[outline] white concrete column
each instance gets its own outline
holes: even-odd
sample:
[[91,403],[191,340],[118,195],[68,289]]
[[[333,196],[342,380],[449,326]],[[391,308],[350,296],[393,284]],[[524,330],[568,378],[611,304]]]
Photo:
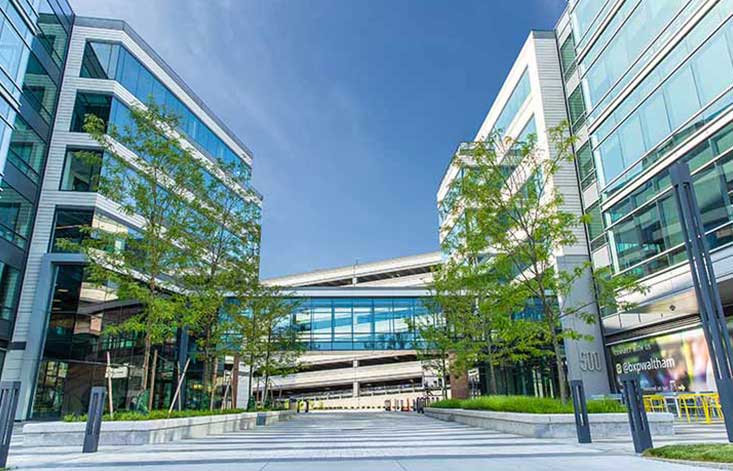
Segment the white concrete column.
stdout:
[[[358,398],[359,396],[359,383],[356,379],[353,383],[353,393],[352,393],[354,398]],[[354,374],[355,379],[357,377],[357,373],[356,370],[359,366],[359,360],[354,358],[353,362]]]

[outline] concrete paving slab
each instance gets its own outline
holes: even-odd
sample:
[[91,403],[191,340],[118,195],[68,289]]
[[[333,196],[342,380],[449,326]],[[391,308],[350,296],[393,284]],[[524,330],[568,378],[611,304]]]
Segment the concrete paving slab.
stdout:
[[[425,471],[560,470],[643,471],[700,469],[646,460],[634,454],[630,439],[600,440],[588,445],[580,445],[570,439],[536,439],[440,421],[412,413],[373,413],[301,414],[294,420],[264,428],[154,445],[115,447],[102,447],[96,454],[81,454],[78,449],[60,448],[33,449],[14,442],[8,464],[18,470],[111,471],[131,470],[154,471],[337,471]],[[655,437],[655,445],[674,442],[725,441],[724,430],[688,428],[675,437]]]

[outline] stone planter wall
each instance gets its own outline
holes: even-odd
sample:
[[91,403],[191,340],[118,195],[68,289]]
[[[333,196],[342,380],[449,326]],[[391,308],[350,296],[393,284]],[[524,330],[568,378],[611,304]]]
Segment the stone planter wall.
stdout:
[[[570,414],[533,414],[502,412],[455,409],[426,408],[425,415],[441,420],[451,421],[488,429],[530,437],[543,438],[573,438],[577,437],[574,415]],[[610,414],[589,414],[592,438],[631,437],[627,413],[612,413]],[[666,413],[648,413],[648,419],[651,435],[670,435],[674,434],[673,424],[674,418],[672,414]]]
[[[162,443],[183,439],[204,437],[208,435],[239,431],[254,428],[257,424],[258,413],[247,413],[142,421],[107,421],[102,423],[100,438],[100,445],[136,445]],[[70,423],[66,422],[27,423],[23,428],[23,436],[24,446],[82,446],[86,426],[85,422]],[[270,423],[286,420],[294,415],[294,411],[279,411],[266,413],[276,415],[278,419],[271,419]]]
[[295,410],[289,410],[287,411],[277,411],[257,412],[256,426],[266,426],[270,425],[293,418],[296,412]]

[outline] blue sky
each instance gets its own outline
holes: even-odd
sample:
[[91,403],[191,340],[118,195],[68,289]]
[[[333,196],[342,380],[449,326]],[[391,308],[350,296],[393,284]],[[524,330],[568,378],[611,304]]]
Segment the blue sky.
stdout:
[[78,15],[122,18],[140,33],[255,154],[254,185],[265,195],[261,271],[263,278],[386,258],[438,250],[436,189],[456,144],[473,137],[530,29],[552,29],[566,3],[562,0],[494,0],[472,1],[386,0],[70,0]]

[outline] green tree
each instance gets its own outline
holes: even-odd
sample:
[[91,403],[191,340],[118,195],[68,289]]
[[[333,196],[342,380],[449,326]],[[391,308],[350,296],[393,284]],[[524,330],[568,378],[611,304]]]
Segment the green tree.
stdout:
[[[188,149],[171,130],[177,127],[178,119],[151,103],[144,107],[134,107],[129,110],[128,124],[121,128],[105,122],[97,116],[86,115],[84,128],[103,150],[103,159],[94,153],[84,153],[83,158],[92,161],[102,169],[98,182],[98,191],[118,204],[120,210],[137,223],[134,230],[118,224],[100,224],[90,229],[91,235],[81,245],[90,262],[87,271],[89,279],[97,285],[111,287],[107,292],[120,300],[135,300],[142,306],[138,313],[109,328],[107,334],[127,333],[144,337],[142,389],[143,393],[154,387],[155,365],[151,365],[151,350],[174,335],[181,323],[185,302],[181,289],[171,278],[190,256],[184,243],[195,215],[187,195],[188,189],[199,186],[202,178],[199,164]],[[158,357],[155,350],[152,362]],[[149,406],[153,396],[149,395]]]
[[[468,260],[475,255],[483,256],[482,264],[494,279],[505,280],[498,291],[501,305],[513,305],[522,300],[525,305],[535,305],[539,312],[534,321],[536,333],[549,343],[558,371],[560,396],[563,401],[567,401],[567,381],[565,372],[562,343],[564,339],[589,339],[572,322],[562,322],[567,315],[586,323],[597,322],[596,301],[589,295],[581,302],[575,301],[572,295],[578,284],[590,271],[590,261],[568,266],[557,262],[566,249],[576,244],[584,222],[588,222],[587,218],[565,203],[564,197],[554,182],[559,172],[572,172],[574,155],[572,151],[573,140],[564,125],[548,131],[549,152],[538,145],[536,136],[530,136],[524,143],[503,138],[497,134],[482,142],[471,143],[458,158],[463,169],[463,178],[457,182],[456,201],[463,211],[465,235],[451,253],[459,260]],[[598,302],[605,306],[618,306],[618,292],[640,290],[638,283],[626,276],[610,276],[603,270],[594,276]],[[541,352],[533,342],[524,349],[528,354]],[[472,287],[468,281],[464,283],[468,291]]]
[[197,212],[185,244],[193,256],[189,257],[181,275],[182,284],[186,291],[187,305],[186,325],[196,341],[199,358],[204,362],[204,386],[210,393],[210,408],[214,407],[219,359],[228,354],[236,354],[237,348],[229,339],[233,327],[232,321],[225,313],[231,292],[235,290],[242,292],[255,289],[258,277],[258,257],[256,248],[259,244],[259,210],[253,201],[257,198],[254,194],[224,186],[220,179],[236,173],[232,166],[220,161],[219,167],[222,171],[220,177],[211,176],[198,188],[194,189]]
[[250,388],[247,394],[248,399],[252,397],[251,386],[255,376],[261,378],[264,384],[261,396],[264,405],[269,402],[269,390],[271,377],[281,375],[285,375],[295,372],[299,369],[299,359],[305,347],[299,340],[297,327],[291,323],[291,317],[298,307],[298,302],[290,297],[280,287],[258,284],[254,289],[243,292],[239,290],[235,291],[236,311],[232,313],[232,318],[241,337],[240,348],[240,356],[246,360],[249,368]]
[[447,379],[450,373],[450,353],[455,350],[452,328],[442,306],[434,299],[426,303],[427,315],[415,317],[406,321],[410,330],[417,333],[419,339],[416,345],[417,358],[421,361],[424,369],[432,373],[439,378],[442,399],[447,399]]

